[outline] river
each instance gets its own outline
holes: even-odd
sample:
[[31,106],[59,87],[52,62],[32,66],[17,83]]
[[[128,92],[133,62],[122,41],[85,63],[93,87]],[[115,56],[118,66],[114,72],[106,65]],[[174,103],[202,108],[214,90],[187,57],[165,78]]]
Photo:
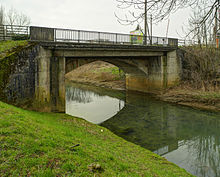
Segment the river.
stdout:
[[75,116],[83,118],[91,122],[107,128],[119,136],[129,141],[139,145],[156,153],[164,157],[168,160],[187,170],[190,173],[196,176],[207,177],[215,177],[220,176],[220,114],[198,110],[191,108],[167,103],[159,101],[150,95],[127,92],[109,90],[87,86],[80,84],[71,84],[66,84],[66,113]]

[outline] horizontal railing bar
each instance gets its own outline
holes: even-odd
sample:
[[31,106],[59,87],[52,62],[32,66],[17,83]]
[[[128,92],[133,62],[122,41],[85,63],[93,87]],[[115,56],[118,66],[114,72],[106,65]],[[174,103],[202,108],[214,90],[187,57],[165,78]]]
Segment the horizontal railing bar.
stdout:
[[29,28],[29,26],[25,26],[15,25],[0,25],[1,28],[2,26],[9,27],[20,27]]

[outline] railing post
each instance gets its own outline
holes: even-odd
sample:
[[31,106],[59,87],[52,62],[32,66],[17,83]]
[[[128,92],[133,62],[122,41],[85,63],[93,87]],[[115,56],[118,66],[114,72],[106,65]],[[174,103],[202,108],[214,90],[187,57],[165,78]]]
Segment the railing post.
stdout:
[[146,34],[144,34],[143,40],[143,44],[146,45],[147,45],[147,43]]
[[133,45],[133,38],[132,37],[134,36],[130,35],[129,38],[130,36],[131,45]]
[[78,30],[78,43],[80,43],[80,30]]
[[100,45],[101,41],[100,36],[100,32],[98,32],[98,42]]
[[54,30],[54,39],[55,43],[57,40],[56,31],[57,33],[56,27]]
[[29,38],[29,27],[26,27],[27,37],[28,40]]
[[7,34],[8,26],[6,24],[6,27],[4,35],[4,40],[7,40]]
[[150,37],[150,46],[152,46],[152,34]]
[[6,33],[6,29],[4,28],[7,26],[3,26],[3,38],[5,42]]

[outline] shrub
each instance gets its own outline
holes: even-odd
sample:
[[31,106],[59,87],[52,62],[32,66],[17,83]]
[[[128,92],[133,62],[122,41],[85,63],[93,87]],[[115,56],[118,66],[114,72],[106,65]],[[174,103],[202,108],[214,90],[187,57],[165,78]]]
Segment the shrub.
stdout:
[[195,47],[189,46],[191,47],[187,47],[183,48],[184,52],[183,67],[183,80],[186,81],[190,82],[193,86],[197,88],[201,88],[206,91],[210,90],[214,88],[215,89],[219,86],[218,81],[220,78],[220,50],[215,48],[203,48]]
[[12,40],[16,40],[14,41],[19,40],[25,40],[29,39],[29,35],[25,34],[16,34],[12,36]]

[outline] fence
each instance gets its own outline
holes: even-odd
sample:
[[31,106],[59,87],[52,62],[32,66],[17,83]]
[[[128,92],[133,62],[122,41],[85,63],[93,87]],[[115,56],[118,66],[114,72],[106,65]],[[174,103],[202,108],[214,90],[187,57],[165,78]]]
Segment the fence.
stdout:
[[148,37],[141,35],[122,34],[118,33],[99,32],[93,31],[76,30],[66,29],[52,28],[36,27],[30,27],[30,39],[33,41],[38,41],[59,42],[65,42],[86,43],[108,44],[132,45],[140,45],[161,46],[177,46],[178,44],[178,39],[170,38],[156,37],[154,36]]
[[28,26],[24,26],[10,25],[0,25],[0,41],[3,40],[22,40],[29,39],[29,28]]

